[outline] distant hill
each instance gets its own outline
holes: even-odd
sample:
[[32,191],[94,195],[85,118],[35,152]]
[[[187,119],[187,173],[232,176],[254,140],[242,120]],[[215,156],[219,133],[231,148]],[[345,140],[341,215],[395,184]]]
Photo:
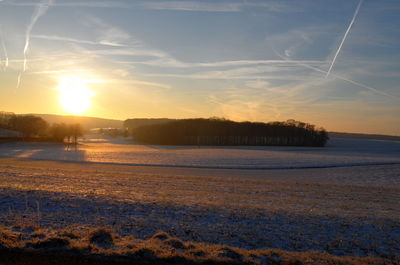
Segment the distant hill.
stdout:
[[362,139],[379,140],[383,140],[400,141],[400,136],[383,135],[377,134],[368,134],[354,133],[334,132],[328,132],[329,137],[332,138],[339,138],[358,139]]
[[92,117],[83,117],[69,116],[50,114],[31,114],[33,115],[41,117],[49,123],[51,124],[54,123],[64,123],[69,124],[74,123],[78,123],[82,125],[84,129],[103,128],[122,128],[123,126],[123,121],[119,120],[107,119]]

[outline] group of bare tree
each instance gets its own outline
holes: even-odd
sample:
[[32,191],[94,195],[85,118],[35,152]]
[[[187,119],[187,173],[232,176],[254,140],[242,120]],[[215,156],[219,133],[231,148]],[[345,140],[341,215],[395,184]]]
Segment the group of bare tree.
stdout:
[[76,144],[79,137],[83,135],[82,127],[78,124],[71,124],[57,123],[52,125],[49,129],[49,133],[51,137],[54,141],[60,142],[64,142],[65,140],[69,143],[73,143]]
[[50,125],[42,118],[37,116],[31,115],[17,115],[13,113],[7,112],[0,112],[0,128],[12,130],[22,133],[24,139],[35,139],[59,142],[77,143],[78,137],[82,136],[83,132],[82,128],[80,124],[71,124],[57,123]]
[[184,145],[275,145],[298,146],[324,146],[329,138],[327,132],[322,128],[317,128],[313,125],[306,123],[293,120],[289,120],[285,122],[272,122],[268,123],[248,122],[236,122],[224,119],[214,118],[208,119],[191,119],[175,120],[165,123],[142,126],[134,129],[132,133],[135,141],[151,144]]

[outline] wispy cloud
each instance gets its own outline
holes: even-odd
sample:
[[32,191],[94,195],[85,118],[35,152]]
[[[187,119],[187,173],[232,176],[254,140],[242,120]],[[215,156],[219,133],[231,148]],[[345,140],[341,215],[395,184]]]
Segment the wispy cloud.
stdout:
[[222,73],[220,71],[216,72],[209,71],[211,72],[198,73],[190,74],[166,74],[160,73],[144,74],[145,76],[152,77],[160,77],[173,78],[186,79],[221,80],[246,80],[244,81],[253,80],[272,80],[295,81],[305,81],[313,78],[309,76],[300,75],[278,74],[248,74],[244,73],[240,75],[237,75]]
[[114,47],[125,47],[126,45],[118,43],[105,41],[94,41],[78,39],[73,38],[65,37],[55,35],[49,36],[51,35],[31,35],[31,38],[42,39],[56,41],[66,42],[70,42],[82,44],[97,45],[109,46]]
[[[246,60],[244,61],[237,61],[215,62],[210,65],[201,63],[188,63],[184,70],[189,73],[182,74],[170,73],[155,73],[147,74],[147,76],[166,77],[174,78],[193,79],[239,80],[272,80],[301,81],[313,79],[313,77],[303,71],[304,67],[300,67],[299,63],[308,63],[316,67],[325,63],[324,61],[302,61],[294,60],[290,61],[280,60]],[[199,67],[204,68],[200,71]]]
[[19,87],[22,73],[26,71],[27,63],[27,53],[29,48],[30,42],[30,38],[31,32],[38,19],[46,13],[48,9],[54,2],[53,0],[44,0],[37,4],[37,5],[32,16],[29,24],[26,30],[25,37],[25,43],[23,53],[24,59],[22,72],[19,73],[17,81],[17,88]]
[[240,3],[226,3],[210,2],[184,1],[164,1],[162,2],[147,2],[143,3],[143,7],[148,8],[146,9],[166,10],[189,11],[197,11],[218,12],[237,12],[241,10],[242,4]]
[[330,66],[326,74],[326,77],[328,77],[335,63],[336,59],[339,54],[344,42],[352,27],[359,11],[361,6],[363,2],[363,0],[360,0],[353,15],[352,19],[345,33],[337,50],[334,56]]
[[[161,51],[143,48],[141,47],[131,47],[120,49],[84,49],[81,47],[79,47],[80,51],[82,54],[98,56],[138,56],[159,57],[163,57],[167,54]],[[127,64],[146,64],[146,61],[131,61],[125,60],[120,62],[120,63]]]
[[[159,67],[180,68],[223,68],[247,66],[268,65],[280,66],[284,67],[297,64],[297,60],[232,60],[225,61],[203,62],[186,62],[178,60],[174,58],[170,55],[165,52],[158,50],[141,50],[137,50],[111,51],[105,51],[105,53],[109,53],[118,54],[124,53],[127,55],[133,55],[142,53],[145,55],[151,55],[158,58],[151,60],[131,61],[127,60],[119,62],[129,64],[141,64]],[[325,64],[325,61],[315,60],[304,60],[300,61],[302,62],[315,65],[321,64]]]
[[[295,64],[297,60],[234,60],[230,61],[221,61],[215,62],[201,63],[197,63],[187,64],[195,67],[219,67],[234,66],[238,66],[259,65],[282,65]],[[323,63],[320,61],[314,60],[310,60],[306,62],[311,64],[318,63]]]
[[167,53],[160,50],[151,48],[145,43],[131,34],[116,26],[110,24],[98,17],[91,15],[85,14],[85,18],[79,22],[95,34],[95,40],[83,40],[71,38],[66,38],[58,36],[39,36],[37,37],[53,40],[67,41],[79,44],[88,44],[108,46],[113,47],[113,49],[103,48],[97,49],[96,47],[88,49],[83,47],[78,47],[79,52],[89,55],[110,57],[117,56],[144,56],[156,58],[171,58]]
[[215,112],[224,117],[236,120],[248,120],[269,121],[280,118],[282,114],[296,108],[293,104],[287,104],[289,99],[286,92],[281,94],[280,91],[272,92],[265,87],[255,93],[251,90],[247,89],[245,94],[243,87],[232,85],[227,85],[221,90],[212,92],[207,96],[207,100],[215,110]]
[[129,79],[108,79],[104,81],[106,82],[113,83],[125,84],[134,85],[146,86],[155,87],[166,89],[172,88],[171,87],[170,85],[154,82],[145,81],[141,80]]
[[164,1],[152,2],[148,1],[141,4],[148,9],[163,10],[186,11],[214,12],[238,12],[242,11],[246,8],[254,7],[257,8],[262,8],[274,12],[288,12],[297,11],[298,9],[294,8],[293,5],[288,5],[280,2],[274,1],[265,2],[265,1],[230,1],[219,2],[217,1],[213,2],[197,1]]
[[[154,10],[186,11],[203,12],[240,12],[247,8],[255,8],[262,9],[273,12],[294,12],[299,11],[299,8],[292,5],[276,1],[226,1],[222,2],[214,1],[216,2],[194,1],[82,1],[78,2],[58,1],[53,6],[62,7],[81,7],[104,8],[132,8]],[[3,4],[18,6],[35,6],[36,3],[29,1],[24,2],[8,1],[4,1]]]
[[84,13],[84,18],[79,22],[83,25],[87,27],[97,35],[95,42],[105,45],[119,47],[130,45],[137,45],[136,41],[129,33],[122,29],[118,27],[112,25],[108,23],[104,20],[96,16],[89,14]]
[[267,87],[270,83],[264,80],[261,80],[260,79],[253,81],[249,81],[245,83],[246,86],[252,88],[259,89],[263,89]]
[[[2,26],[0,24],[0,44],[1,42],[2,51],[4,55],[4,65],[2,62],[2,67],[4,71],[6,70],[9,64],[9,60],[7,50],[4,39],[4,34]],[[1,58],[0,56],[0,60],[2,60]]]
[[[104,8],[125,8],[133,6],[129,3],[125,3],[117,1],[78,1],[80,2],[74,1],[72,2],[68,1],[64,1],[58,0],[57,2],[53,2],[52,6],[59,7],[83,7]],[[19,6],[37,6],[37,2],[27,1],[11,1],[3,0],[4,5]]]
[[63,69],[61,70],[53,70],[37,71],[29,73],[31,74],[35,74],[42,75],[40,74],[47,75],[54,75],[67,74],[75,73],[73,74],[79,73],[83,73],[87,71],[84,69]]

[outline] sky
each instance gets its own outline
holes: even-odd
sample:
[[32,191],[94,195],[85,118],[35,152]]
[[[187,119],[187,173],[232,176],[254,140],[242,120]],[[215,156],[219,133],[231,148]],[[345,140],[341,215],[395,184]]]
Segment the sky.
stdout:
[[400,135],[400,26],[400,2],[396,0],[314,0],[172,1],[122,0],[118,1],[86,0],[0,0],[0,110],[18,113],[37,113],[70,114],[72,109],[85,105],[79,110],[80,115],[118,119],[161,117],[175,118],[222,117],[238,121],[280,121],[294,119],[322,126],[330,131],[338,131]]

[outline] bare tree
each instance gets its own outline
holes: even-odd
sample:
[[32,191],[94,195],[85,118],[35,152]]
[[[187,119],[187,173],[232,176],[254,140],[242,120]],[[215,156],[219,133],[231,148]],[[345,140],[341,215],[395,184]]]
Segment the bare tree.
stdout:
[[60,124],[54,124],[50,127],[49,131],[50,137],[54,140],[58,142],[64,142],[65,138],[69,135],[69,128],[66,124],[62,123]]
[[48,124],[45,120],[40,117],[35,116],[31,115],[27,115],[21,116],[17,115],[10,118],[8,122],[9,128],[20,132],[24,134],[24,136],[29,138],[32,137],[38,137],[43,136],[46,132],[47,127],[48,129]]
[[78,137],[82,136],[83,134],[83,130],[80,124],[73,124],[69,125],[69,133],[68,135],[72,137],[73,144],[77,144]]
[[9,120],[17,115],[13,114],[15,113],[10,112],[0,111],[0,128],[7,128],[5,129],[9,128]]

